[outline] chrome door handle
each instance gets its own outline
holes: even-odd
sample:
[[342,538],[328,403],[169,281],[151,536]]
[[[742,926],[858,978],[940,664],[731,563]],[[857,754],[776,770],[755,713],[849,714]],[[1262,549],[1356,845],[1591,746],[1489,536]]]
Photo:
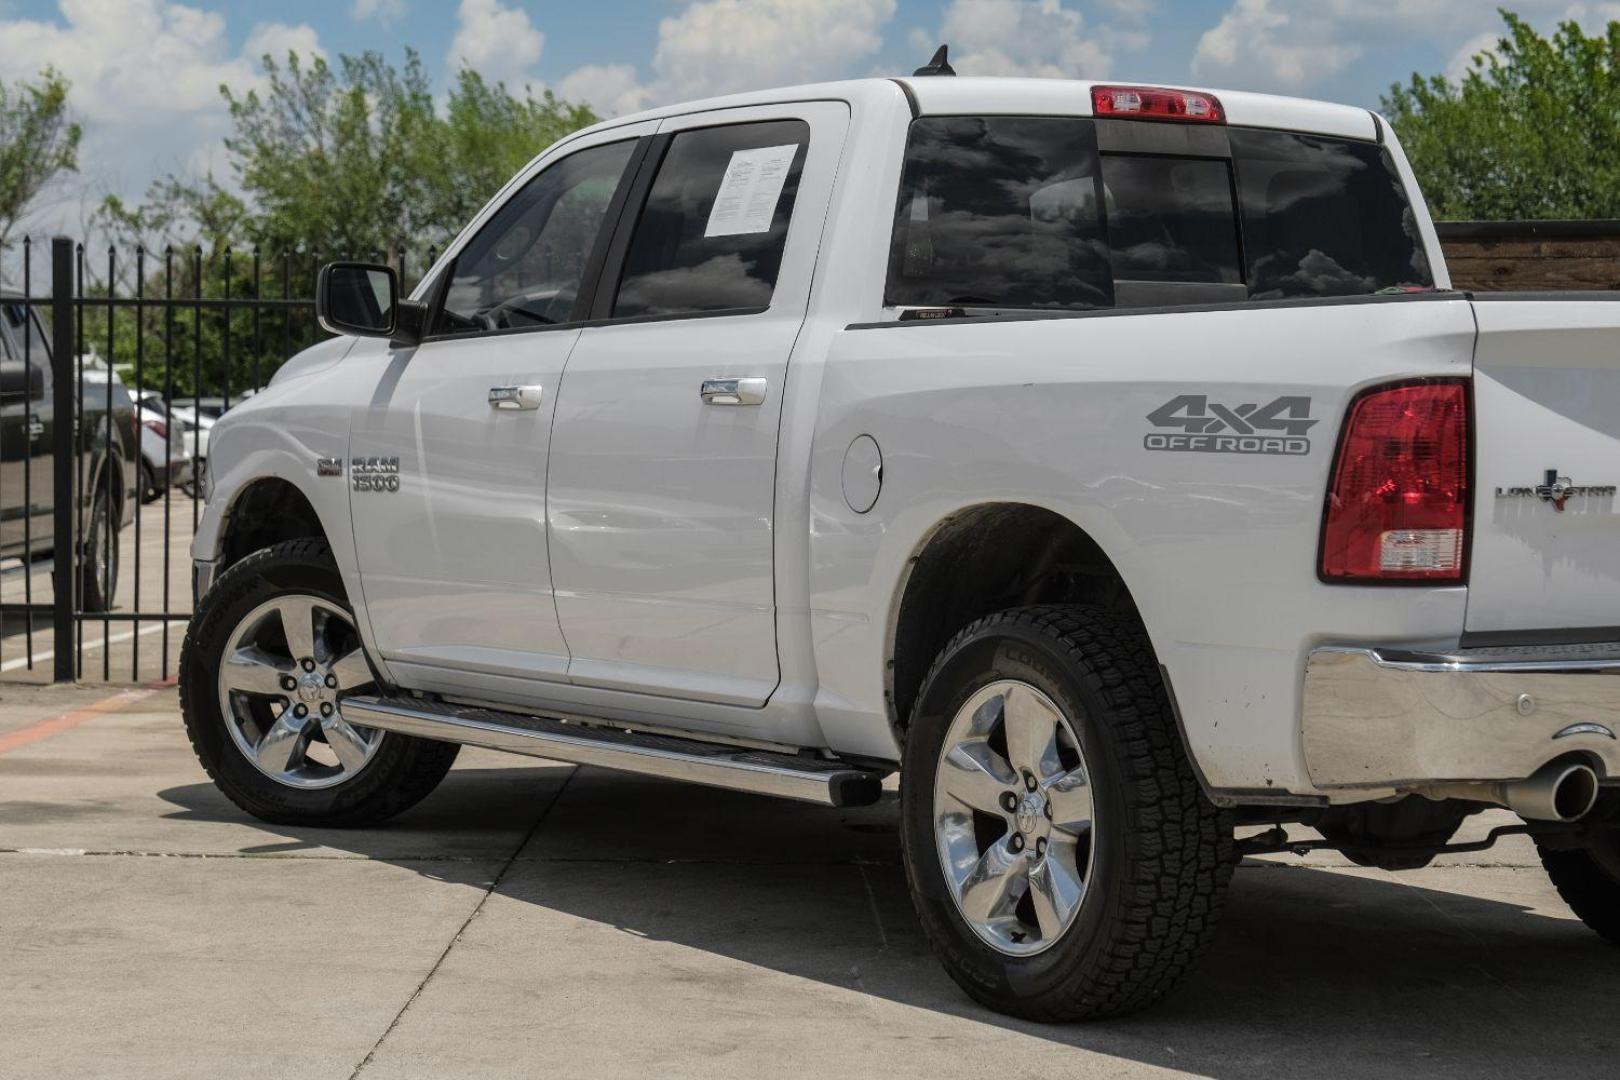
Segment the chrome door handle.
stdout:
[[755,406],[764,403],[769,380],[758,377],[742,378],[723,378],[703,380],[700,393],[704,403],[720,406]]
[[539,408],[543,399],[543,387],[539,385],[513,385],[491,387],[488,394],[488,401],[491,408],[502,410],[535,410]]

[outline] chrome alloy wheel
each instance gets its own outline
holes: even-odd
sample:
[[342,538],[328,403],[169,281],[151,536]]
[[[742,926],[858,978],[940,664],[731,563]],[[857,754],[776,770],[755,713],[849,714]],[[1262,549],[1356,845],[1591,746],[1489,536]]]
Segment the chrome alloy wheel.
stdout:
[[385,734],[379,730],[350,724],[342,715],[340,697],[374,682],[349,614],[331,603],[310,595],[286,595],[259,605],[237,624],[222,654],[218,681],[220,707],[234,743],[258,770],[280,783],[303,790],[330,787],[352,778],[372,759]]
[[1074,728],[1054,702],[1040,690],[1022,681],[1002,680],[983,687],[960,708],[947,731],[935,777],[934,816],[936,843],[947,886],[964,920],[985,943],[1008,956],[1034,955],[1052,946],[1074,920],[1083,902],[1093,859],[1093,800],[1088,771]]

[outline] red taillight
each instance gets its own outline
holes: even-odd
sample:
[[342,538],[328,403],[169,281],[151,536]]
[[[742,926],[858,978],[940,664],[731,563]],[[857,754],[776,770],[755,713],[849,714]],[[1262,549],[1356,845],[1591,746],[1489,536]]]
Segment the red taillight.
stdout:
[[1466,381],[1441,380],[1371,389],[1353,402],[1343,429],[1328,494],[1322,535],[1320,573],[1328,581],[1461,581],[1468,536],[1469,402]]
[[168,435],[167,426],[161,421],[149,418],[142,421],[144,426],[160,438],[166,439]]
[[1095,86],[1091,92],[1095,116],[1225,124],[1224,111],[1218,99],[1210,94],[1147,87]]

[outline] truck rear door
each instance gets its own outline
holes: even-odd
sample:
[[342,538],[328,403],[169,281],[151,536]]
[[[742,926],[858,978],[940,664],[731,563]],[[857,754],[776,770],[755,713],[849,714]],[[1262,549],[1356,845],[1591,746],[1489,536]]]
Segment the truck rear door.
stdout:
[[1620,513],[1615,490],[1620,481],[1620,294],[1577,297],[1482,294],[1474,300],[1478,331],[1475,374],[1476,458],[1473,547],[1466,629],[1482,645],[1494,634],[1502,641],[1610,641],[1620,639]]
[[549,547],[557,615],[570,652],[569,681],[578,686],[751,707],[762,705],[778,684],[774,566],[776,451],[791,352],[805,318],[816,254],[851,112],[843,102],[807,102],[691,114],[662,121],[609,253],[593,318],[568,360],[557,399],[548,478]]

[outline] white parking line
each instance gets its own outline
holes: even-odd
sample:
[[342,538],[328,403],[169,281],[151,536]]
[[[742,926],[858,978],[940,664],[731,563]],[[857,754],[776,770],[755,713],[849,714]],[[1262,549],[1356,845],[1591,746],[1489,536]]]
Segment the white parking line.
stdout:
[[[154,625],[145,626],[137,630],[124,631],[111,635],[104,639],[99,635],[92,639],[88,633],[81,649],[81,655],[97,649],[130,640],[138,636],[163,631],[168,624],[160,622]],[[0,663],[0,672],[15,670],[26,666],[30,662],[25,654]],[[36,651],[33,656],[33,663],[37,665],[54,657],[54,648],[41,651]]]

